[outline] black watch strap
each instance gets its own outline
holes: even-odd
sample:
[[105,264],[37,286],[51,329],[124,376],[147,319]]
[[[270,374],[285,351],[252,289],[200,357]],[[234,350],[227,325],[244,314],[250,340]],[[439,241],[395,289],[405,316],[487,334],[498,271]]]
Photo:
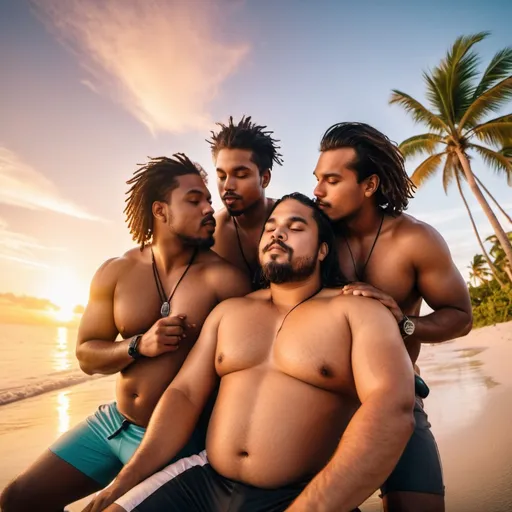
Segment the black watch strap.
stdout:
[[143,357],[138,350],[138,346],[142,336],[141,334],[132,337],[129,344],[128,351],[128,355],[132,357],[134,359],[138,359],[142,357]]

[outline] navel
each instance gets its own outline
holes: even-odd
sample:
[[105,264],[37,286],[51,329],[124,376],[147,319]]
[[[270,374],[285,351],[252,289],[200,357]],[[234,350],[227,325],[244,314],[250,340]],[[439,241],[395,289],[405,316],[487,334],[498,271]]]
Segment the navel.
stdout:
[[332,372],[329,367],[328,367],[324,365],[320,368],[320,372],[322,376],[326,377],[330,377],[332,376]]
[[222,353],[220,353],[217,358],[217,361],[219,364],[223,362],[224,356],[224,354]]

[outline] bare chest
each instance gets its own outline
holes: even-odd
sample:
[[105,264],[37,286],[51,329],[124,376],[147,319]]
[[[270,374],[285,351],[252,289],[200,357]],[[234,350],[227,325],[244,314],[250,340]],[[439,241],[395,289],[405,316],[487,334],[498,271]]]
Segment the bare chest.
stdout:
[[406,255],[402,253],[398,247],[394,246],[391,240],[379,240],[370,256],[370,247],[359,246],[353,242],[350,247],[342,240],[338,245],[338,249],[341,269],[345,277],[350,281],[363,281],[388,294],[402,307],[408,307],[417,302],[420,297],[416,288],[416,277],[414,269]]
[[259,315],[240,313],[230,316],[223,320],[220,326],[216,356],[216,369],[220,376],[239,371],[259,368],[270,371],[275,370],[312,385],[325,389],[338,392],[353,388],[353,380],[350,362],[351,342],[350,330],[346,322],[342,323],[329,318],[317,307],[304,307],[291,313],[286,319],[277,335],[283,318],[263,308]]
[[[160,310],[162,303],[151,271],[149,267],[147,272],[134,272],[120,280],[117,285],[114,298],[114,319],[119,332],[125,338],[147,331],[161,316]],[[214,308],[217,302],[215,291],[207,286],[202,278],[201,273],[191,269],[174,293],[170,305],[170,316],[186,315],[186,323],[197,325],[193,330],[199,332],[201,327],[210,311]],[[170,293],[176,284],[176,280],[163,283],[166,293]]]

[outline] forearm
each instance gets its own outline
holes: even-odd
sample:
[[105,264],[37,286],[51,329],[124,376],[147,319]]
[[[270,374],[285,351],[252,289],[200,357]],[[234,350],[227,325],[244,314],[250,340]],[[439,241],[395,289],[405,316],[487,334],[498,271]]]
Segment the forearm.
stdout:
[[107,375],[117,373],[129,366],[134,360],[128,353],[129,339],[118,342],[99,340],[92,340],[81,343],[77,348],[76,353],[81,369],[86,373],[90,375],[95,374],[103,374]]
[[361,406],[350,422],[332,459],[322,471],[314,478],[288,510],[292,512],[327,511],[348,512],[356,508],[384,482],[396,465],[413,431],[414,422],[411,404],[388,404],[389,396],[373,397]]
[[428,315],[419,317],[411,317],[415,324],[415,330],[413,334],[410,338],[406,338],[406,341],[418,341],[430,343],[437,343],[447,341],[457,337],[466,335],[471,329],[472,325],[472,317],[471,312],[448,307],[446,308],[441,308]]
[[142,442],[130,460],[116,478],[116,485],[120,485],[125,492],[169,463],[185,445],[192,434],[201,412],[200,408],[189,400],[186,394],[175,388],[169,387],[161,398],[152,416]]

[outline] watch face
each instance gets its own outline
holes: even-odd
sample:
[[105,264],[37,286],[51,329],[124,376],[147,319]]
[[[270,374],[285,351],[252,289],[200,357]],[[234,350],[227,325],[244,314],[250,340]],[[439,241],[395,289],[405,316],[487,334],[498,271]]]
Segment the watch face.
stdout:
[[415,324],[410,319],[406,319],[403,325],[403,330],[405,333],[405,334],[409,336],[413,334],[415,329]]

